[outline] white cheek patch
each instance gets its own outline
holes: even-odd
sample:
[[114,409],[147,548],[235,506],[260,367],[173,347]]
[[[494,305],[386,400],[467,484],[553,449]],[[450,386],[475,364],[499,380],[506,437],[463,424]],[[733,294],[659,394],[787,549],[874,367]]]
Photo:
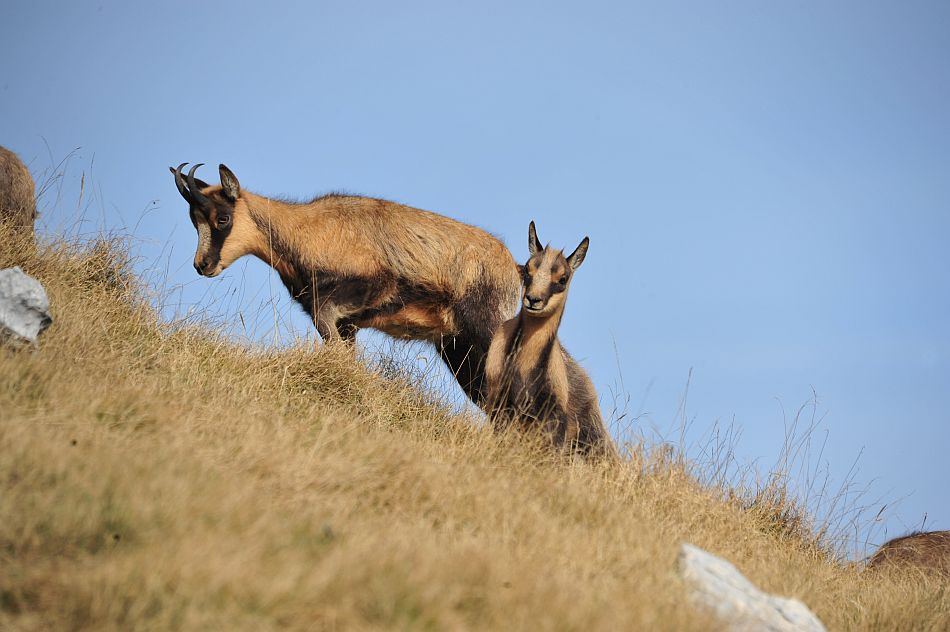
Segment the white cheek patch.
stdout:
[[207,222],[199,222],[197,223],[198,241],[197,252],[199,256],[203,256],[210,249],[211,243],[211,230]]

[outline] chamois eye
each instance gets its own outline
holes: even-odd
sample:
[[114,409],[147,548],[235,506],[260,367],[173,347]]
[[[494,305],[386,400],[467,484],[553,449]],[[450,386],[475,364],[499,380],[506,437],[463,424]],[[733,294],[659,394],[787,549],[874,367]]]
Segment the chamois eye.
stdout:
[[565,275],[561,277],[558,282],[562,285],[566,285],[568,280],[568,279],[567,275]]
[[219,228],[223,228],[229,225],[231,221],[231,216],[226,214],[222,215],[219,215],[217,221],[217,225]]

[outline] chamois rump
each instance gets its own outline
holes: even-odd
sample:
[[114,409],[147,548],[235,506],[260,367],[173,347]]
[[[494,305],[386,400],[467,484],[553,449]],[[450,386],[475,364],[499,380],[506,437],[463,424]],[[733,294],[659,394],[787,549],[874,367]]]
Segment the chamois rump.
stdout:
[[0,224],[5,225],[16,234],[21,234],[32,240],[34,233],[34,226],[36,215],[35,186],[29,171],[19,158],[12,151],[0,146]]
[[925,573],[932,573],[950,578],[950,531],[934,531],[932,532],[916,532],[890,540],[881,546],[869,560],[867,565],[869,569],[893,568],[916,569]]
[[586,236],[572,254],[566,257],[561,250],[540,246],[534,223],[530,222],[528,245],[530,258],[522,268],[523,282],[522,306],[519,314],[504,323],[494,335],[486,362],[486,376],[489,417],[498,429],[504,429],[511,426],[530,431],[542,430],[555,447],[588,456],[616,458],[616,452],[602,420],[596,392],[588,375],[561,345],[557,333],[564,311],[568,289],[574,273],[584,261],[590,241]]
[[172,170],[179,193],[188,202],[190,217],[199,237],[193,266],[202,276],[215,277],[241,256],[253,255],[273,267],[290,293],[312,319],[322,339],[353,341],[359,328],[374,328],[397,338],[424,340],[433,343],[467,395],[477,404],[482,404],[484,362],[495,328],[516,313],[520,286],[518,267],[506,246],[488,232],[441,215],[375,198],[337,194],[324,195],[305,203],[293,203],[261,196],[243,189],[234,173],[223,164],[219,166],[220,185],[212,185],[195,178],[196,164],[183,176],[184,163]]

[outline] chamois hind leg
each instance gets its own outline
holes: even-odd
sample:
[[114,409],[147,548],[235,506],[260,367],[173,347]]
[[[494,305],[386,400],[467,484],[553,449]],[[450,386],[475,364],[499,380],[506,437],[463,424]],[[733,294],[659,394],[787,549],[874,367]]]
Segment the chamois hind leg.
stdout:
[[337,334],[342,341],[351,345],[355,345],[356,337],[359,328],[355,324],[337,321],[336,326]]
[[356,327],[352,325],[340,321],[344,316],[343,311],[336,305],[325,301],[319,308],[314,320],[317,330],[322,339],[324,344],[328,344],[332,342],[351,342],[355,340]]
[[485,350],[464,341],[462,337],[457,336],[449,338],[445,338],[437,343],[437,348],[442,359],[446,364],[467,396],[478,406],[484,407],[486,399],[484,389],[484,362],[486,354]]
[[488,352],[495,332],[502,323],[516,313],[518,297],[512,294],[513,305],[505,305],[504,292],[493,283],[479,282],[470,287],[454,306],[454,315],[458,328],[456,335],[444,338],[437,346],[441,356],[455,376],[461,387],[476,405],[486,409],[488,395],[484,372]]

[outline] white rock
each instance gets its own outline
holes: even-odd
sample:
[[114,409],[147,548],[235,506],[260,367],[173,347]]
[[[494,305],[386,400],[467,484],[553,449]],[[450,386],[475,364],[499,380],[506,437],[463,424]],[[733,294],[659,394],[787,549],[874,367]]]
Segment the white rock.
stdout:
[[696,603],[714,610],[730,631],[754,631],[785,632],[800,631],[825,632],[825,628],[819,620],[804,604],[797,600],[774,596],[759,590],[730,563],[688,543],[683,543],[677,562],[679,572],[689,585],[692,599]]
[[51,324],[52,319],[48,311],[49,307],[48,297],[43,286],[34,278],[26,274],[18,267],[0,269],[0,337],[7,337],[36,344],[38,335]]

